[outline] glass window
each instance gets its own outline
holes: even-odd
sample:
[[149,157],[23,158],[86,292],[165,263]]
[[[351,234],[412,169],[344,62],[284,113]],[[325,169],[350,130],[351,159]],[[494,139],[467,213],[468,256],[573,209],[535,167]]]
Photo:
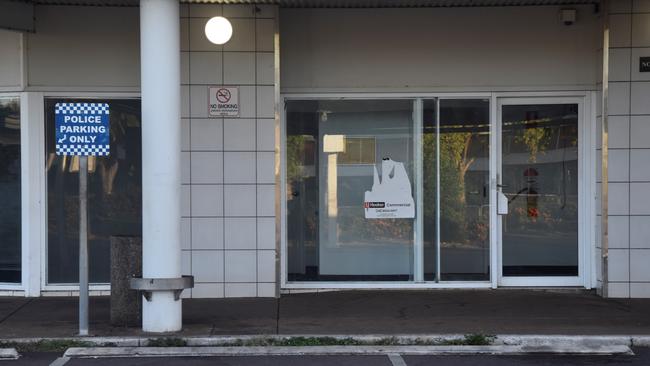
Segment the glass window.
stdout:
[[303,100],[287,101],[286,140],[288,251],[288,280],[293,281],[407,281],[413,279],[414,209],[413,100]]
[[[490,197],[489,193],[490,103],[487,99],[417,99],[407,100],[287,100],[286,134],[287,138],[287,209],[288,281],[410,281],[417,277],[428,281],[488,281],[490,257]],[[416,193],[422,191],[421,214],[415,209]],[[421,259],[424,267],[415,273],[415,264]],[[416,229],[421,224],[423,237],[417,238]],[[421,150],[415,151],[418,142]]]
[[[115,99],[111,100],[101,99],[110,105],[110,127],[111,153],[109,157],[88,157],[88,218],[89,274],[91,283],[110,283],[110,236],[117,235],[142,236],[141,205],[141,113],[139,100]],[[93,102],[88,100],[64,99],[47,99],[45,105],[46,167],[47,177],[48,254],[47,278],[48,284],[78,283],[78,222],[79,161],[78,157],[55,155],[54,123],[54,107],[57,102]]]
[[19,98],[8,98],[0,97],[0,201],[2,205],[0,224],[0,282],[9,283],[21,283],[21,174],[20,109]]
[[502,146],[503,192],[509,199],[509,213],[505,216],[503,226],[503,276],[579,276],[578,209],[578,128],[579,106],[575,104],[533,104],[528,105],[506,105],[502,107],[502,123],[503,137]]

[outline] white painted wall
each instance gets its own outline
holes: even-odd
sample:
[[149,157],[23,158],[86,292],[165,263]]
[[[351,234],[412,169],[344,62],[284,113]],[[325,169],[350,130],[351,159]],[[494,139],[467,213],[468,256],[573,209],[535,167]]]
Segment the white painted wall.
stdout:
[[21,34],[18,32],[4,30],[0,30],[0,87],[15,90],[21,86],[21,41],[20,43]]
[[561,24],[558,16],[559,6],[535,7],[418,9],[282,9],[280,14],[281,88],[286,92],[305,90],[351,90],[376,89],[397,91],[414,90],[491,90],[520,88],[533,89],[595,89],[598,76],[598,59],[593,55],[600,43],[599,20],[592,7],[578,7],[578,22],[569,28]]
[[91,87],[97,89],[109,87],[138,87],[140,82],[139,49],[139,27],[138,8],[119,7],[35,6],[35,33],[27,33],[28,80],[29,86],[34,88],[47,87]]

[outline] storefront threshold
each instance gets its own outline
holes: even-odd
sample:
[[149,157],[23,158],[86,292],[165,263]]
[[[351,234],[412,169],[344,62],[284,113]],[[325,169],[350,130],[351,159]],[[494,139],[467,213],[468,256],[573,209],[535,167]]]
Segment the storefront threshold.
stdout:
[[488,282],[433,282],[413,283],[395,282],[387,283],[383,282],[371,283],[351,283],[353,282],[343,283],[322,282],[320,283],[306,283],[294,283],[284,284],[281,288],[281,294],[302,293],[307,293],[346,290],[418,290],[441,289],[488,289],[492,288],[492,283]]

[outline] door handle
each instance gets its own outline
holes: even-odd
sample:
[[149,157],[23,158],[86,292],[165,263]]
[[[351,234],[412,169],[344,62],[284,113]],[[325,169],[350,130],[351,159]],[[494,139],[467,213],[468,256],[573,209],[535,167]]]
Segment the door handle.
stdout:
[[500,215],[507,215],[509,210],[508,205],[509,207],[508,199],[503,192],[499,191],[497,191],[497,214]]

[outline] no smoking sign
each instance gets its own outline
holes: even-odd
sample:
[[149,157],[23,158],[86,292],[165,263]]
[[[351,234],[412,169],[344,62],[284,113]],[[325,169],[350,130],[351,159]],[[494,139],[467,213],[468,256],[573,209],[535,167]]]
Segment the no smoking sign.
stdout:
[[239,103],[239,92],[238,87],[210,86],[208,89],[208,102],[209,116],[220,117],[224,116],[235,117],[239,116],[239,112],[240,108]]

